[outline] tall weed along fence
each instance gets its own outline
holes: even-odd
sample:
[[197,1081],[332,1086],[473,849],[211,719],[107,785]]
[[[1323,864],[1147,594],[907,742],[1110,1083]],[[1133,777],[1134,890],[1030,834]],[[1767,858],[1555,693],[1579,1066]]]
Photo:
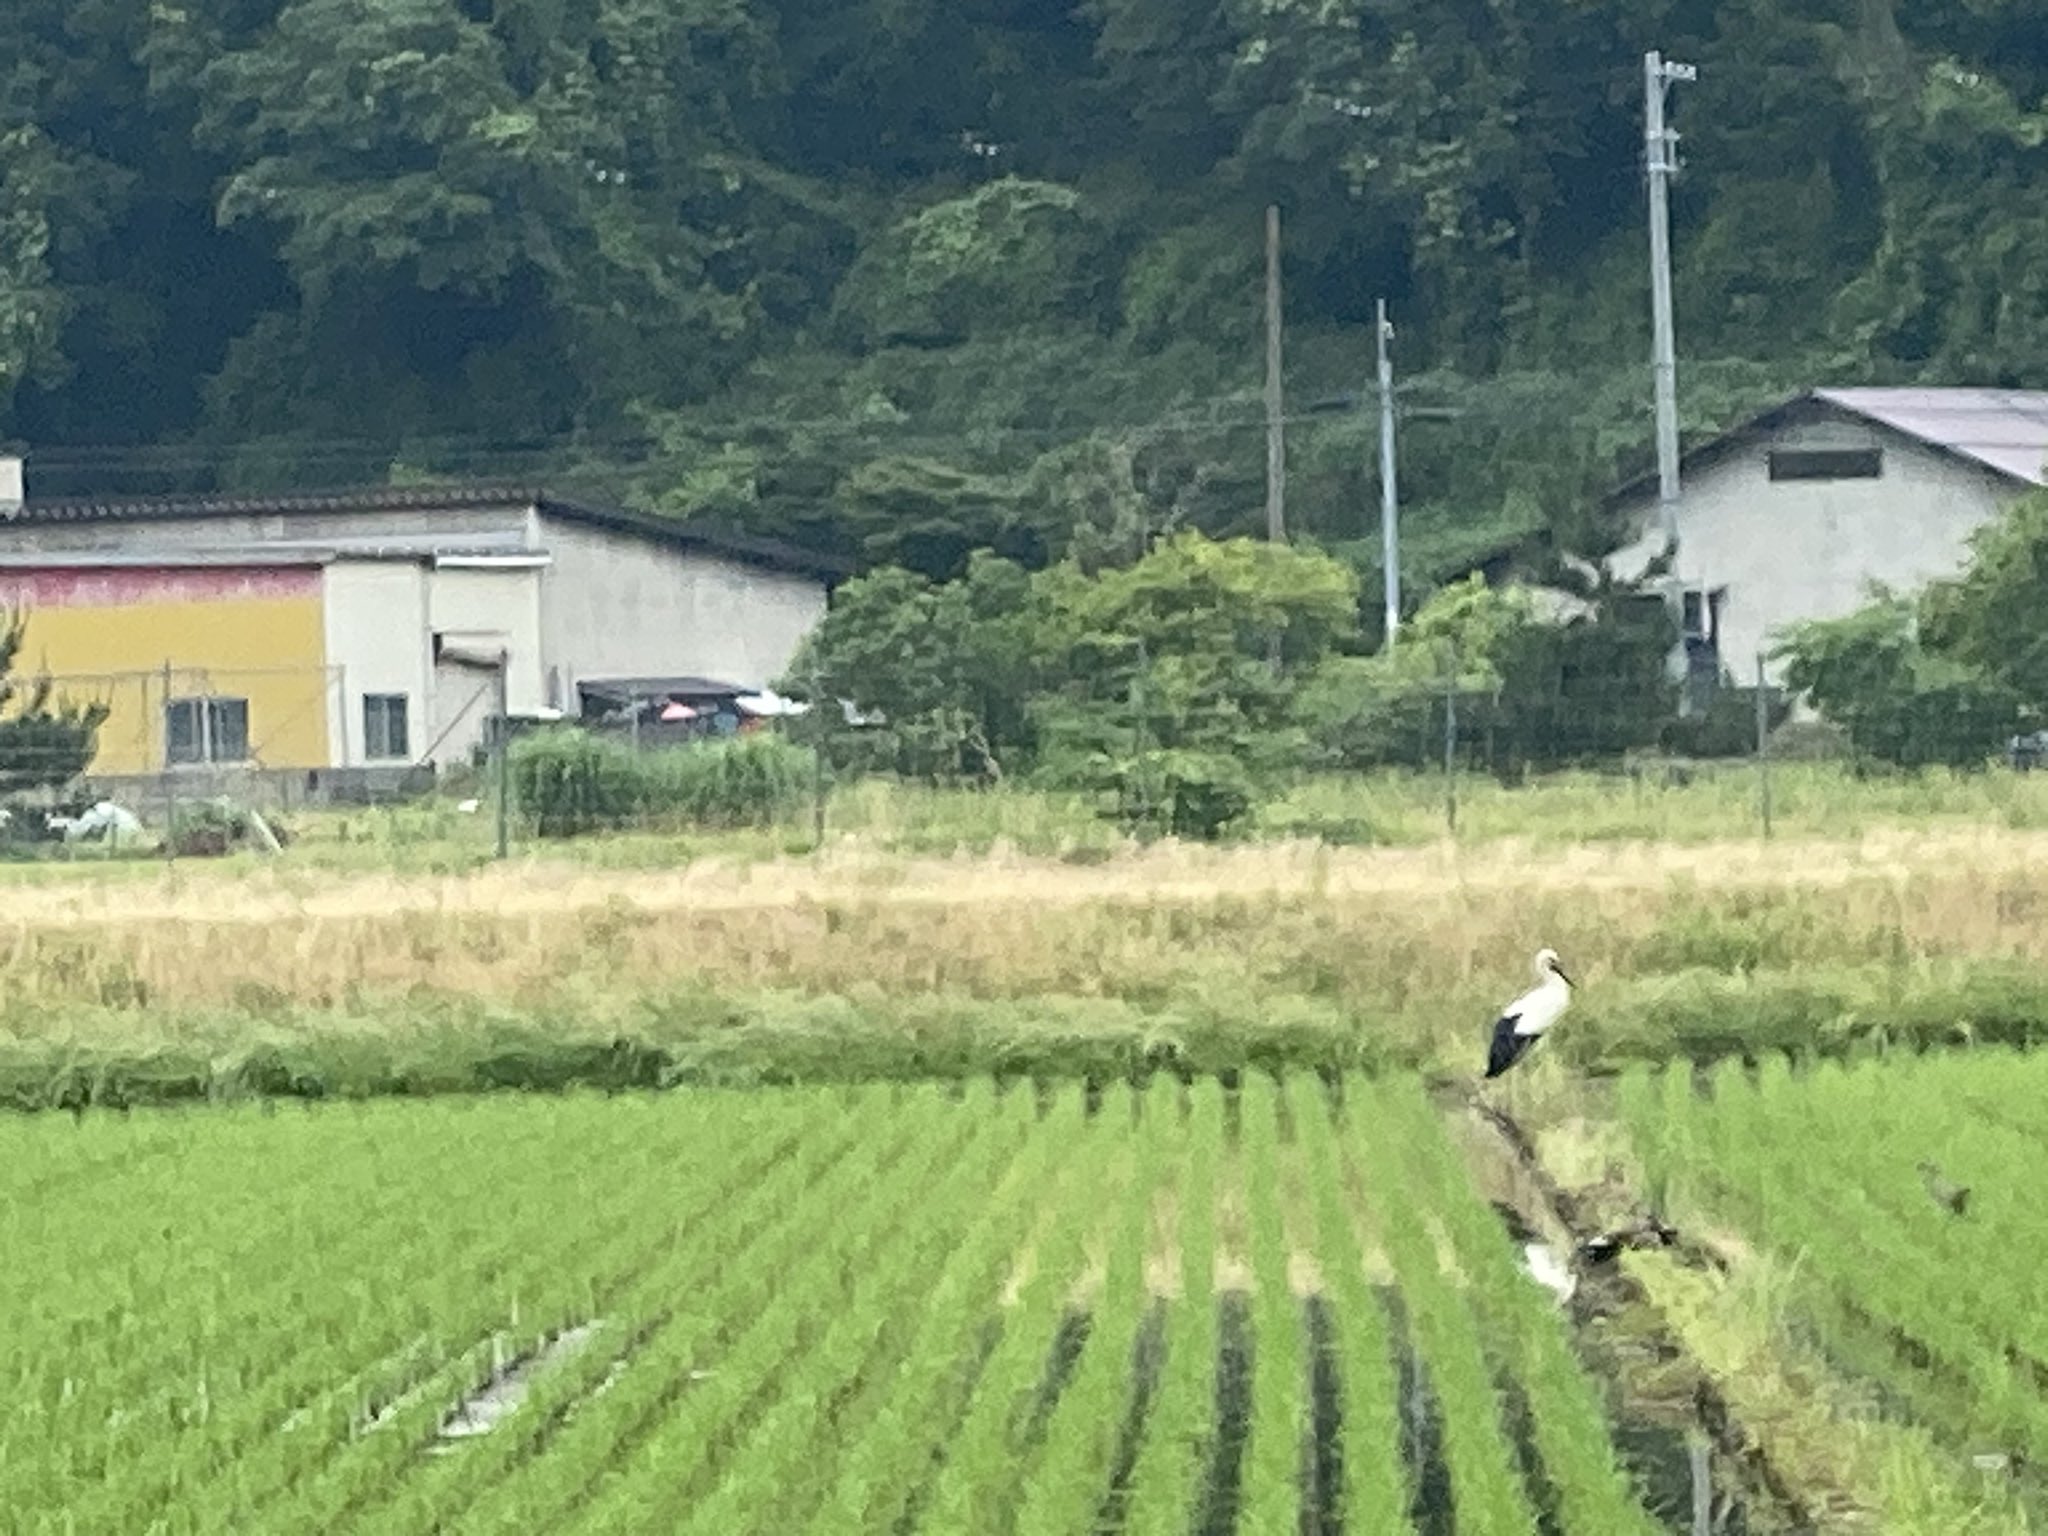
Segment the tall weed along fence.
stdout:
[[817,758],[809,748],[767,732],[724,740],[644,750],[616,739],[572,728],[528,734],[512,742],[508,761],[512,820],[541,838],[557,839],[608,831],[700,828],[721,830],[771,826],[795,818],[815,805],[820,788]]

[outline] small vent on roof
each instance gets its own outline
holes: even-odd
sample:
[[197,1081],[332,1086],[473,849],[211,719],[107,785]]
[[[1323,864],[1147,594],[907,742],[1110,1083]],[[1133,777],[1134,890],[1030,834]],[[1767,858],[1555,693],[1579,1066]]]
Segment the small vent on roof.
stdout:
[[1769,480],[1774,481],[1876,479],[1882,476],[1882,453],[1879,448],[1864,449],[1823,449],[1773,450],[1767,455]]

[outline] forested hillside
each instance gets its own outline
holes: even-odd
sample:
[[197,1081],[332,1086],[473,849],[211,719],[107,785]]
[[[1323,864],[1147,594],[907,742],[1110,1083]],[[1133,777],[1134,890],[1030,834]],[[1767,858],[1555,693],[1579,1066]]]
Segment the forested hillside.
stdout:
[[1261,210],[1285,210],[1290,526],[1372,564],[1376,505],[1370,313],[1377,295],[1393,304],[1405,396],[1404,493],[1417,575],[1536,526],[1587,543],[1589,493],[1642,462],[1650,432],[1639,61],[1651,46],[1700,69],[1672,98],[1687,167],[1674,194],[1682,406],[1692,428],[1814,380],[2040,382],[2048,352],[2048,4],[2041,0],[1486,0],[249,0],[14,0],[0,91],[0,432],[31,448],[38,491],[326,484],[413,475],[542,476],[943,575],[985,544],[1035,564],[1066,549],[1077,521],[1100,537],[1137,524],[1234,532],[1262,525]]

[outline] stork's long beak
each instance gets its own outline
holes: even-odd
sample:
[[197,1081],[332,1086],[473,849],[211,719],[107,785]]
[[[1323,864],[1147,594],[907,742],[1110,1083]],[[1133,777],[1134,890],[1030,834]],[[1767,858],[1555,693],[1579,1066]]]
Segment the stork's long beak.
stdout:
[[1564,970],[1560,964],[1553,962],[1552,969],[1569,987],[1576,988],[1576,983]]

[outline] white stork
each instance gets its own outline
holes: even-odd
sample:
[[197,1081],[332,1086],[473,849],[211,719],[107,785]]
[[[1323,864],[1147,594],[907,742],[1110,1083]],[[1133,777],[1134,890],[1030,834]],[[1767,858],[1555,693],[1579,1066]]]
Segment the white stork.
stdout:
[[1509,1070],[1565,1012],[1571,1000],[1572,984],[1560,966],[1555,950],[1545,947],[1534,956],[1534,970],[1539,984],[1506,1006],[1495,1024],[1485,1077],[1492,1080]]

